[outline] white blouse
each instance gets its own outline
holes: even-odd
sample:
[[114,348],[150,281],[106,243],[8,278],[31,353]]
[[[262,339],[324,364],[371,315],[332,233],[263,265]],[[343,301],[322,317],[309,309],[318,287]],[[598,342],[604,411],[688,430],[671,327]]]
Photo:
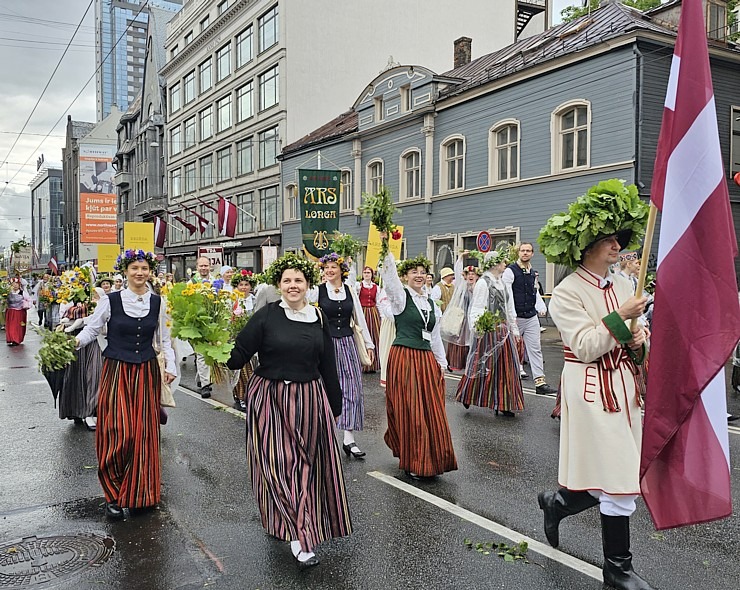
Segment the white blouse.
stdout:
[[[506,307],[506,320],[509,331],[517,338],[520,334],[516,319],[517,317],[513,300],[513,296],[510,285],[506,284],[501,277],[496,277],[490,271],[486,271],[483,276],[487,276],[491,279],[492,285],[494,288],[504,292]],[[469,326],[475,331],[475,323],[482,314],[488,309],[489,293],[488,284],[482,276],[476,283],[473,292],[473,296],[468,315]]]
[[[406,291],[411,294],[412,300],[422,317],[432,309],[427,296],[419,293],[403,285],[397,273],[395,260],[393,254],[389,253],[383,262],[380,273],[384,286],[385,293],[388,299],[388,307],[393,315],[400,315],[404,310],[407,302]],[[437,361],[443,370],[447,370],[447,362],[443,344],[440,335],[440,320],[442,313],[438,306],[433,304],[436,321],[432,333],[431,347]]]
[[[84,347],[94,340],[107,324],[111,316],[110,300],[108,296],[100,299],[96,306],[94,313],[89,318],[85,327],[77,337],[80,343],[80,347]],[[157,349],[159,332],[161,330],[162,340],[161,346],[165,357],[165,369],[167,373],[177,376],[177,368],[174,351],[171,343],[170,330],[167,325],[168,317],[166,313],[166,303],[163,298],[160,305],[159,326],[155,333],[153,340],[153,344]],[[142,318],[148,315],[150,308],[151,292],[147,291],[142,295],[137,295],[127,288],[121,291],[122,306],[126,315],[133,318]]]
[[304,307],[297,311],[291,308],[283,296],[281,297],[279,306],[284,309],[285,315],[290,320],[305,323],[315,323],[319,316],[317,308],[306,301]]

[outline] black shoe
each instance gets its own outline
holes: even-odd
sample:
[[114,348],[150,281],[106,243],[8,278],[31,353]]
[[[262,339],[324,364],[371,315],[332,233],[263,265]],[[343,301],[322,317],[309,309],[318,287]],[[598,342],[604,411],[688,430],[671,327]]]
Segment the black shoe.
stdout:
[[740,420],[740,415],[730,415],[727,417],[727,421],[728,423]]
[[561,520],[567,516],[579,513],[598,504],[598,500],[585,491],[575,492],[562,488],[555,492],[546,491],[538,493],[538,503],[544,514],[544,529],[547,540],[552,547],[557,547],[559,543],[559,525]]
[[502,411],[502,415],[506,417],[515,417],[515,413],[511,411]]
[[364,459],[366,453],[360,450],[358,446],[353,442],[348,445],[344,443],[342,447],[345,453],[348,457],[351,455],[357,459]]
[[419,481],[423,478],[415,473],[409,471],[405,471],[405,474],[411,479],[415,481]]
[[85,423],[85,422],[82,418],[78,417],[74,417],[72,418],[73,420],[75,425],[84,425]]
[[463,402],[462,404],[463,406],[466,410],[470,408],[470,404],[466,403]]
[[305,561],[296,560],[299,569],[305,569],[316,566],[320,564],[319,558],[315,555]]
[[212,388],[210,384],[209,384],[202,387],[199,392],[202,399],[207,399],[211,397],[212,393]]
[[618,590],[652,590],[651,586],[635,572],[632,566],[632,556],[630,549],[629,516],[608,516],[601,514],[603,548],[604,552],[604,562],[603,571],[604,583]]
[[541,395],[557,395],[557,389],[551,388],[548,384],[544,383],[536,386],[536,394]]
[[124,513],[121,507],[114,503],[106,503],[105,513],[107,517],[113,519],[118,520],[124,518]]

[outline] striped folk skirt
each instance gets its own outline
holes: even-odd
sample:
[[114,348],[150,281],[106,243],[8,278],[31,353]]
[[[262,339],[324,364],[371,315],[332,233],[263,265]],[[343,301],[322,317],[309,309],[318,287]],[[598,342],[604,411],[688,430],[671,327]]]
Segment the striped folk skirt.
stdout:
[[386,403],[388,428],[383,438],[395,457],[399,458],[399,469],[423,476],[433,476],[458,469],[445,409],[445,386],[441,369],[432,352],[392,345],[389,356],[386,395]]
[[23,309],[18,310],[9,308],[5,311],[6,343],[21,344],[25,337],[26,332],[27,310]]
[[351,534],[351,524],[338,445],[335,436],[334,420],[321,380],[286,383],[282,381],[265,379],[256,374],[249,380],[246,415],[247,429],[246,450],[253,492],[260,512],[262,525],[270,535],[285,541],[299,540],[303,551],[311,551],[319,544],[332,538]]
[[364,404],[361,367],[353,335],[333,339],[339,381],[343,396],[341,416],[337,424],[337,428],[343,430],[362,430],[364,421]]
[[502,411],[516,412],[524,410],[524,400],[520,377],[516,346],[512,337],[505,326],[499,326],[496,331],[474,338],[474,346],[471,350],[468,357],[465,372],[457,388],[456,400],[462,403]]
[[236,379],[233,388],[233,396],[235,401],[240,402],[246,402],[246,394],[248,386],[248,382],[254,372],[251,361],[244,365],[239,371],[234,371]]
[[98,462],[98,476],[107,502],[117,503],[120,507],[139,508],[153,506],[159,503],[161,480],[159,430],[160,426],[160,373],[156,357],[140,365],[104,358],[98,403],[98,419],[96,431],[96,447]]
[[396,331],[395,320],[392,318],[382,318],[380,330],[378,355],[380,358],[380,386],[386,388],[387,368],[389,355],[392,344],[396,336]]
[[363,372],[368,373],[374,373],[380,371],[380,359],[378,353],[379,349],[381,321],[377,306],[371,306],[362,308],[370,336],[372,341],[375,346],[375,354],[373,362],[370,367],[363,367]]
[[60,419],[73,418],[73,417],[82,418],[97,416],[98,394],[101,380],[102,362],[101,350],[97,340],[93,340],[91,343],[77,351],[77,359],[70,364],[65,371],[63,384],[58,398],[58,410]]
[[469,346],[463,346],[449,342],[447,345],[447,352],[446,356],[450,370],[464,370],[469,350]]

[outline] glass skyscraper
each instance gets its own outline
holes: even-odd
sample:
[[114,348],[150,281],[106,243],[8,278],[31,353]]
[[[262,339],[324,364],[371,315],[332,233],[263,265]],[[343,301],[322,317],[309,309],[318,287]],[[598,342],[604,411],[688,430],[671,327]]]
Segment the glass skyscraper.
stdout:
[[95,7],[96,53],[96,103],[97,122],[103,120],[110,112],[111,105],[116,104],[121,111],[125,112],[138,93],[142,84],[147,35],[148,6],[178,12],[182,6],[184,0],[150,0],[148,4],[141,0],[96,0]]

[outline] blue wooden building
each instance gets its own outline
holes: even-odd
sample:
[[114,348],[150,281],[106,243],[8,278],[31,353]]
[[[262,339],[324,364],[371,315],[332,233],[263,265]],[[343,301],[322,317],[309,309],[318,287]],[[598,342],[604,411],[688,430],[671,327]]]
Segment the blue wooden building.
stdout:
[[[404,227],[404,249],[411,256],[424,252],[439,268],[450,265],[457,251],[473,247],[479,230],[489,230],[496,240],[534,242],[546,220],[600,180],[617,177],[636,184],[646,199],[649,195],[653,165],[676,33],[671,10],[680,10],[680,1],[665,9],[643,13],[611,0],[589,15],[518,42],[439,75],[419,65],[399,65],[382,72],[364,88],[350,110],[282,150],[281,181],[284,189],[282,239],[284,249],[301,248],[296,169],[316,167],[320,154],[322,167],[342,170],[340,230],[366,240],[369,222],[358,214],[362,192],[375,193],[381,184],[390,187],[401,211],[396,221]],[[740,228],[740,188],[730,180],[740,169],[740,50],[710,31],[710,51],[722,151],[726,167],[736,228]],[[533,262],[545,276],[546,290],[551,290],[561,273],[537,254]]]

